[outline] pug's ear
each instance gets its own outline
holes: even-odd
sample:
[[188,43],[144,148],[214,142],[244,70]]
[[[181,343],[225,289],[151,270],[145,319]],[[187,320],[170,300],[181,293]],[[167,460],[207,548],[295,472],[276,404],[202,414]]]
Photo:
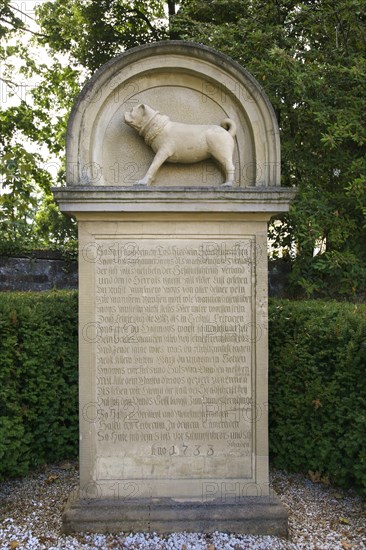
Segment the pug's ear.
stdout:
[[144,112],[145,112],[146,107],[145,104],[139,104],[138,107],[138,109]]

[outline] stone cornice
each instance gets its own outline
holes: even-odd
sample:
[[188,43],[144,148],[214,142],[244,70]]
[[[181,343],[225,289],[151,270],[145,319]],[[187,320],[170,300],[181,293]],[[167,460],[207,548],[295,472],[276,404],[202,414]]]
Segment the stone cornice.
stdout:
[[288,211],[290,201],[296,196],[296,188],[266,187],[260,187],[229,189],[194,187],[162,187],[148,188],[140,186],[126,187],[73,186],[73,187],[54,188],[53,192],[61,210],[66,213],[73,214],[79,212],[144,212],[148,211],[159,212],[260,212],[268,213],[272,215]]

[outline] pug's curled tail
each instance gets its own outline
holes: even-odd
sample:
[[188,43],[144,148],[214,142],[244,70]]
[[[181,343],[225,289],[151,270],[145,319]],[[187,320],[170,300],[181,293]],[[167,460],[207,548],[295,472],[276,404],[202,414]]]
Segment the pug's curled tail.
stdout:
[[236,134],[236,126],[235,122],[231,119],[229,118],[227,118],[223,120],[220,125],[222,127],[229,132],[229,133],[233,138]]

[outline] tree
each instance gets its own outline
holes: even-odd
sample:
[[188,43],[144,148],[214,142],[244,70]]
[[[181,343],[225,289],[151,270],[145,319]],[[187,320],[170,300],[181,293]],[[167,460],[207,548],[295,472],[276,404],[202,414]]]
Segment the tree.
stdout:
[[[28,23],[32,18],[9,0],[4,0],[0,12],[0,36],[4,45],[0,48],[0,60],[4,68],[1,76],[7,88],[10,102],[1,105],[0,116],[2,128],[0,139],[1,162],[0,225],[1,239],[0,252],[43,246],[61,245],[66,240],[75,240],[75,225],[67,218],[58,214],[51,192],[52,184],[64,185],[65,181],[64,158],[66,126],[70,110],[83,83],[99,66],[127,48],[168,37],[164,2],[153,0],[148,2],[116,0],[56,0],[39,4],[31,29]],[[30,50],[22,44],[26,35],[32,37]],[[175,2],[169,2],[169,14],[173,15]]]
[[[25,35],[41,38],[40,33],[29,28],[25,21],[25,16],[18,7],[12,5],[6,0],[0,9],[0,35],[2,40],[0,50],[2,90],[6,92],[2,98],[0,114],[1,127],[0,142],[0,173],[1,177],[0,212],[1,251],[6,252],[38,247],[52,244],[57,238],[51,233],[38,230],[36,211],[42,203],[49,204],[52,196],[51,189],[54,178],[50,172],[50,164],[49,153],[56,154],[64,147],[59,137],[64,130],[66,117],[76,91],[73,81],[74,74],[69,67],[63,67],[55,61],[51,68],[44,62],[36,62],[37,51],[30,52],[23,42]],[[61,223],[69,232],[70,239],[75,237],[75,230],[71,221],[63,217]],[[57,172],[62,172],[61,161],[53,160],[52,163]]]
[[[248,69],[261,83],[274,106],[280,126],[282,147],[282,176],[284,185],[298,185],[299,193],[289,215],[282,218],[283,223],[272,228],[272,237],[277,248],[285,246],[290,256],[296,247],[291,278],[292,290],[296,295],[350,297],[357,295],[364,296],[366,291],[366,256],[365,237],[366,215],[366,162],[365,149],[366,135],[363,119],[365,111],[365,43],[363,3],[359,0],[322,1],[258,0],[208,0],[204,3],[193,0],[183,0],[181,7],[173,22],[175,30],[181,38],[206,44],[226,53]],[[321,251],[314,256],[317,247]]]
[[[86,69],[89,74],[97,69],[104,63],[127,49],[146,43],[168,38],[168,32],[164,11],[165,3],[159,0],[142,1],[141,0],[54,0],[40,4],[37,11],[40,26],[45,36],[40,38],[40,42],[50,47],[53,52],[65,54],[75,63]],[[171,9],[176,2],[169,2]]]

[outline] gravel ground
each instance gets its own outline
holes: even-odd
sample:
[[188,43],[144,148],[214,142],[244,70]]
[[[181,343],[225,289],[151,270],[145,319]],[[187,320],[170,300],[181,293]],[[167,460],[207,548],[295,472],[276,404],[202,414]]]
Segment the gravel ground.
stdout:
[[156,535],[122,533],[118,535],[79,534],[74,536],[68,536],[60,534],[61,516],[62,508],[70,492],[78,484],[78,472],[74,464],[66,463],[60,465],[47,467],[42,473],[34,474],[24,479],[0,483],[0,550],[27,549],[76,549],[102,549],[111,550],[116,549],[187,550],[296,549],[333,550],[366,549],[366,502],[350,491],[341,490],[322,483],[316,483],[301,475],[289,475],[279,471],[272,471],[272,485],[283,502],[289,508],[289,520],[290,536],[287,541],[276,537],[262,537],[239,535],[229,535],[217,532],[209,535],[182,533],[176,533],[164,538]]

